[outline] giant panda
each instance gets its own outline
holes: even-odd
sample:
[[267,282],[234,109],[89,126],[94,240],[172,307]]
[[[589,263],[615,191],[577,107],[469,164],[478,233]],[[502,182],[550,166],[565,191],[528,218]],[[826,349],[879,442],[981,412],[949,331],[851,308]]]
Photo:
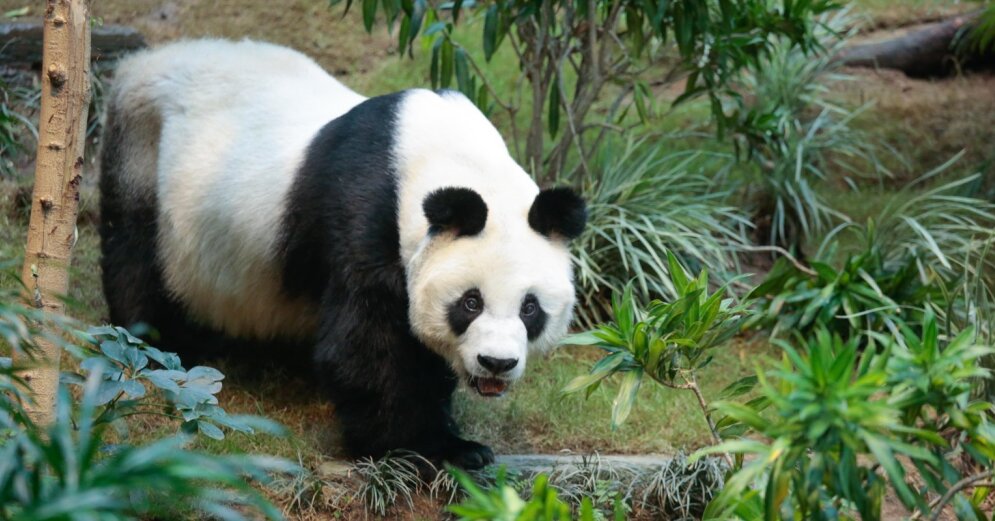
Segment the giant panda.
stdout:
[[260,342],[274,347],[306,343],[312,350],[316,379],[332,401],[346,451],[355,456],[378,456],[399,448],[472,469],[494,461],[490,448],[461,437],[450,412],[451,394],[462,383],[484,396],[500,396],[525,370],[528,355],[554,347],[571,323],[575,295],[568,242],[582,232],[586,218],[585,203],[569,188],[540,189],[511,156],[499,132],[471,102],[457,92],[414,89],[368,99],[346,88],[304,55],[284,47],[252,41],[197,40],[175,43],[127,57],[118,65],[108,99],[101,157],[101,236],[103,283],[112,323],[150,325],[166,348],[182,349],[208,331],[235,342]]

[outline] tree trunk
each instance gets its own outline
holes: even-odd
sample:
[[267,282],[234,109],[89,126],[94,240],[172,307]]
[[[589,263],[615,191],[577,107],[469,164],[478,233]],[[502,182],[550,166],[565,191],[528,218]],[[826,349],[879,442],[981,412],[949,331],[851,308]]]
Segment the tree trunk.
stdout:
[[[68,291],[68,270],[76,235],[75,226],[79,203],[79,186],[82,178],[85,131],[89,98],[90,34],[88,0],[47,0],[44,22],[41,105],[35,179],[22,278],[32,305],[52,314],[62,314],[64,306],[62,298]],[[34,403],[28,405],[28,412],[36,422],[44,424],[51,422],[59,378],[60,346],[39,335],[35,340],[40,349],[40,359],[30,363],[31,368],[22,373],[32,392]]]
[[880,42],[855,45],[844,48],[834,59],[845,66],[892,69],[899,70],[911,77],[921,78],[946,76],[964,69],[979,68],[992,68],[994,57],[993,53],[971,49],[959,55],[953,45],[962,32],[971,28],[977,22],[977,13],[954,16],[944,21],[925,25],[921,28],[896,38]]

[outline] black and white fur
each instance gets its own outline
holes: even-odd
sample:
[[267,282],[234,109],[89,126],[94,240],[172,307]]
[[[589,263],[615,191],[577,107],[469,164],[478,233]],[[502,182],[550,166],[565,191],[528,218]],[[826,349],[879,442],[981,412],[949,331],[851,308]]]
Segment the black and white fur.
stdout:
[[101,162],[103,277],[112,322],[127,325],[144,322],[159,330],[165,347],[176,347],[202,333],[255,342],[312,343],[318,378],[333,400],[347,449],[354,455],[379,455],[393,449],[409,449],[466,467],[478,467],[494,459],[488,447],[460,438],[450,414],[451,393],[462,379],[484,394],[499,394],[523,373],[528,353],[551,348],[565,332],[572,317],[574,290],[567,241],[581,232],[586,217],[583,202],[567,189],[541,191],[512,159],[500,135],[472,103],[458,93],[412,90],[366,99],[343,86],[305,56],[283,47],[250,41],[203,40],[177,43],[129,57],[119,65],[110,97]]

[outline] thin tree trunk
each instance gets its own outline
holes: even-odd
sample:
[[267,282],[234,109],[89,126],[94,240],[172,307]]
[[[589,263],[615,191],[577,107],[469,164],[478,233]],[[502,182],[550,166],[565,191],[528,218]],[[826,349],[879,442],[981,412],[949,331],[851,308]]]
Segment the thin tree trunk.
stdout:
[[[44,18],[41,107],[34,189],[22,277],[32,305],[49,313],[61,314],[64,308],[62,298],[68,291],[68,271],[73,247],[76,241],[76,221],[79,203],[79,188],[82,178],[85,135],[89,97],[90,33],[88,0],[48,0]],[[44,424],[51,422],[58,384],[61,347],[45,338],[37,337],[35,342],[40,348],[41,359],[31,363],[31,367],[22,374],[30,387],[35,402],[28,405],[28,412],[36,422]]]

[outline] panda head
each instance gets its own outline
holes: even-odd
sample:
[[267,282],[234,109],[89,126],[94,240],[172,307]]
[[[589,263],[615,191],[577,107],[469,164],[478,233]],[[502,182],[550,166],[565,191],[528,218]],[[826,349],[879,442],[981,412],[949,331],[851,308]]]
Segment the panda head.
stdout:
[[497,190],[488,194],[491,206],[481,194],[469,187],[450,186],[435,189],[423,197],[421,206],[428,230],[408,266],[409,312],[413,332],[429,347],[447,359],[454,371],[472,388],[485,397],[504,394],[508,385],[523,375],[529,353],[544,351],[554,346],[566,332],[572,317],[575,295],[568,242],[582,232],[586,219],[585,203],[569,189],[557,188],[521,195],[502,194]]

